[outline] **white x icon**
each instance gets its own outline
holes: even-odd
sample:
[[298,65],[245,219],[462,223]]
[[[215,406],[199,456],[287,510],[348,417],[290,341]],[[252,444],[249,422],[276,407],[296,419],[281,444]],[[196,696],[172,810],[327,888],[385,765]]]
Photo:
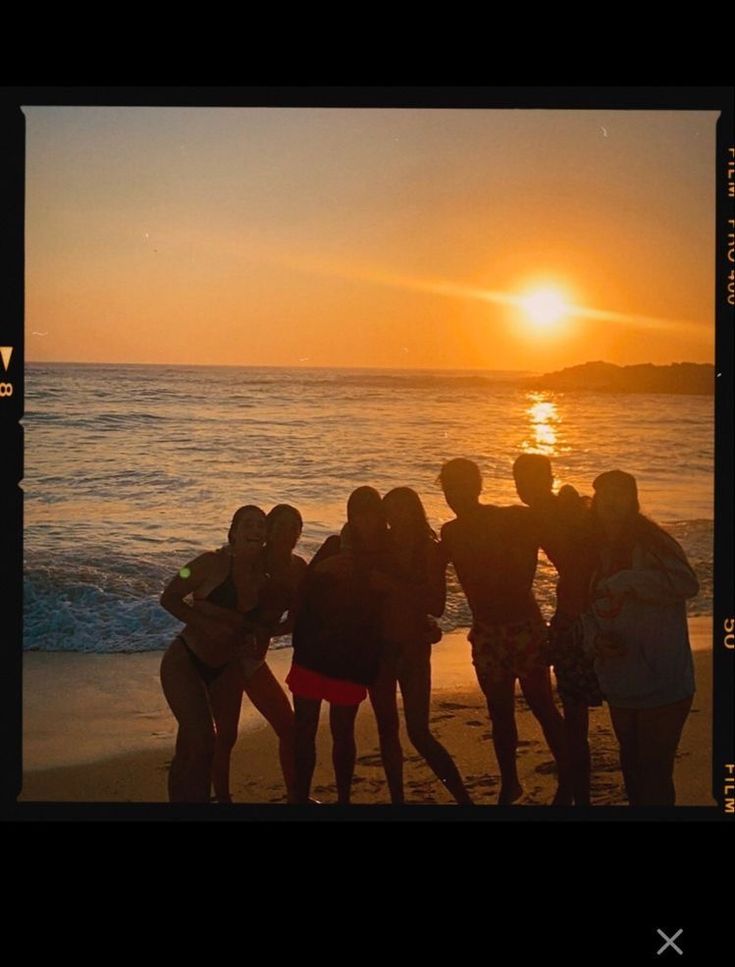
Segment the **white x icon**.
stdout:
[[683,933],[683,929],[679,929],[670,939],[661,929],[657,929],[657,933],[667,942],[657,951],[657,955],[661,955],[668,947],[672,947],[679,955],[683,954],[683,950],[673,942]]

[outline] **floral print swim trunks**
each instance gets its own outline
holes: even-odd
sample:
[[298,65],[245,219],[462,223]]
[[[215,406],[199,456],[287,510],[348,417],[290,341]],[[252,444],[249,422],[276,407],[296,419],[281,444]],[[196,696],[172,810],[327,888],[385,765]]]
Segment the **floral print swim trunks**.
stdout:
[[583,632],[581,620],[557,614],[552,619],[549,631],[549,657],[554,669],[559,694],[563,702],[595,707],[603,705],[603,697],[594,667],[592,656],[586,652],[583,646]]
[[468,636],[472,646],[472,660],[480,683],[496,684],[511,678],[520,678],[549,665],[548,654],[548,629],[542,615],[538,613],[522,621],[502,624],[492,624],[480,621],[474,624]]

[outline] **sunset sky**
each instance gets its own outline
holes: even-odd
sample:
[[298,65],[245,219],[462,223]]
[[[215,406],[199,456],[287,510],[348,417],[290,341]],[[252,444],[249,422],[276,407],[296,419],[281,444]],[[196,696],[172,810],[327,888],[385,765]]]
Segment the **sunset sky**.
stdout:
[[599,358],[620,364],[714,361],[714,112],[341,109],[232,109],[27,107],[26,359],[36,361],[551,370]]

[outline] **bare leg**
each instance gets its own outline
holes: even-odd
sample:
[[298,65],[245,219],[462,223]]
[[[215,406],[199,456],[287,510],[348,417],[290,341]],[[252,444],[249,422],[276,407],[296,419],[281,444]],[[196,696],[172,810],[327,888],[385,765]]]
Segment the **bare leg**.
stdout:
[[634,709],[623,709],[610,706],[610,714],[612,723],[620,748],[621,765],[626,793],[630,806],[640,805],[640,793],[639,784],[640,774],[638,744],[638,719],[639,711]]
[[355,720],[358,711],[359,705],[347,706],[330,704],[330,724],[333,741],[333,764],[335,772],[339,804],[350,804],[350,795],[356,757],[356,749],[354,732]]
[[403,777],[403,755],[399,735],[399,721],[396,694],[396,678],[390,669],[383,663],[378,678],[369,690],[370,701],[374,711],[378,728],[381,757],[388,784],[392,804],[402,804],[404,800]]
[[675,789],[673,779],[675,757],[682,731],[692,703],[692,697],[679,702],[658,708],[640,710],[638,738],[640,771],[639,786],[641,806],[675,806]]
[[214,727],[206,689],[183,644],[179,639],[175,639],[163,656],[160,673],[164,695],[179,725],[175,752],[169,773],[168,782],[169,801],[174,802],[209,802],[215,735]]
[[465,787],[460,774],[449,753],[430,731],[430,699],[431,685],[430,646],[425,649],[417,649],[412,661],[405,662],[405,667],[400,669],[399,680],[402,695],[407,730],[410,742],[459,804],[471,804],[472,801]]
[[563,703],[565,730],[570,759],[571,778],[573,789],[574,801],[577,806],[591,806],[591,757],[588,737],[589,729],[589,710],[587,705],[568,701]]
[[478,680],[486,698],[488,710],[492,724],[493,742],[498,763],[501,773],[501,787],[498,805],[509,805],[518,800],[524,793],[517,774],[516,756],[518,736],[515,720],[515,678],[508,678],[500,682],[491,682],[483,676],[478,675]]
[[230,768],[231,754],[237,739],[243,689],[242,673],[238,662],[234,661],[229,663],[216,679],[209,684],[209,693],[212,711],[215,721],[216,731],[212,775],[215,794],[218,802],[227,803],[232,801],[230,786]]
[[541,725],[543,732],[556,763],[558,772],[558,786],[553,805],[572,805],[573,795],[564,721],[554,702],[549,669],[545,667],[533,671],[520,679],[521,688],[532,712]]
[[307,699],[294,695],[294,706],[295,728],[294,739],[295,761],[295,802],[301,804],[307,804],[316,761],[316,736],[318,727],[321,704],[321,700]]
[[268,666],[264,663],[245,683],[245,692],[256,708],[264,717],[276,733],[279,743],[279,758],[287,793],[288,803],[297,802],[295,756],[295,725],[294,712],[286,694]]

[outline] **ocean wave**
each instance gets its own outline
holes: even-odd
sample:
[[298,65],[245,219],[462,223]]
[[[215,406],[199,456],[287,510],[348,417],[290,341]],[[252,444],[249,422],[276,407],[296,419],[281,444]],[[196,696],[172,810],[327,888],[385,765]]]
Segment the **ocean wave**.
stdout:
[[61,588],[25,580],[24,585],[24,650],[64,651],[104,653],[148,651],[164,649],[182,625],[161,609],[158,598],[122,595],[92,585],[67,583]]
[[[111,561],[105,558],[103,548],[99,548],[96,556],[90,551],[85,561],[81,552],[66,561],[44,566],[26,564],[24,580],[24,650],[33,650],[101,653],[151,651],[165,648],[182,625],[159,604],[160,593],[186,554],[174,560],[170,551],[152,551],[147,559],[128,560],[118,556]],[[711,521],[685,521],[666,526],[668,530],[682,542],[700,582],[700,594],[686,603],[689,615],[712,614],[712,598]],[[447,576],[447,604],[440,625],[446,632],[471,625],[471,613],[454,571],[450,566]],[[534,590],[543,614],[548,620],[554,612],[556,573],[544,556],[540,555]],[[302,552],[309,556],[321,542],[321,537],[304,539]],[[289,647],[290,641],[286,638],[274,641],[272,647]]]

